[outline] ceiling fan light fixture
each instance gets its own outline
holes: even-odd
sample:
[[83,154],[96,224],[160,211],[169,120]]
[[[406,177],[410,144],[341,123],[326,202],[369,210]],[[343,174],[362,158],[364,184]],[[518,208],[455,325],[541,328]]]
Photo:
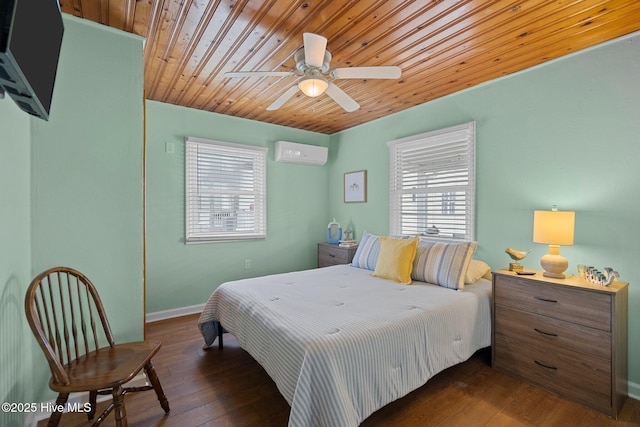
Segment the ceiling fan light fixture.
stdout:
[[299,89],[303,92],[306,96],[314,98],[321,95],[325,92],[328,87],[328,83],[326,80],[314,77],[308,77],[301,80],[298,84]]
[[266,108],[269,111],[278,110],[282,105],[301,91],[306,97],[315,98],[325,94],[334,101],[347,112],[352,112],[359,109],[360,105],[345,92],[333,83],[333,79],[397,79],[401,77],[401,68],[396,66],[383,66],[351,67],[331,69],[330,64],[332,57],[331,53],[326,49],[327,39],[323,36],[311,33],[303,33],[304,45],[294,53],[296,71],[248,71],[226,72],[225,76],[230,78],[257,77],[293,77],[299,80],[296,84],[291,86]]

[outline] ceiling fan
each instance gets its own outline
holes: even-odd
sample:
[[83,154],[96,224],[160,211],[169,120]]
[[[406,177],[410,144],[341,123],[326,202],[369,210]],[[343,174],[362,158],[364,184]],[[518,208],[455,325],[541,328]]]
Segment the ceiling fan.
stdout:
[[267,110],[277,110],[300,90],[307,96],[314,98],[325,93],[344,109],[348,112],[356,111],[360,106],[354,99],[332,82],[337,79],[398,79],[401,75],[401,67],[393,66],[378,66],[364,67],[330,68],[331,54],[326,48],[328,40],[323,36],[312,33],[303,33],[304,46],[295,52],[296,70],[282,72],[274,71],[248,71],[226,72],[225,77],[234,78],[274,76],[279,77],[295,77],[299,79],[297,83],[286,91],[267,107]]

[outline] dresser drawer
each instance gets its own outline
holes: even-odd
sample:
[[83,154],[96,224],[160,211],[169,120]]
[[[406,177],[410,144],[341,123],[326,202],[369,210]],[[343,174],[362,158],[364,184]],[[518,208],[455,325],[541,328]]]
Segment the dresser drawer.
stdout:
[[351,262],[356,251],[357,247],[351,247],[347,248],[338,246],[337,244],[319,243],[318,246],[318,267],[323,267],[341,264],[347,264]]
[[494,366],[498,369],[512,374],[550,391],[569,398],[600,411],[610,413],[612,398],[611,373],[612,367],[610,363],[589,355],[581,354],[560,348],[547,348],[538,346],[524,340],[495,334]]
[[348,263],[348,257],[346,252],[342,251],[334,250],[330,249],[326,249],[321,251],[319,255],[319,264],[331,265],[340,264],[344,264]]
[[536,281],[519,279],[515,277],[501,276],[496,278],[494,289],[494,300],[496,305],[501,305],[595,328],[607,331],[611,331],[611,296],[605,293],[593,292],[577,288],[557,286]]
[[495,333],[509,337],[518,338],[545,348],[552,349],[557,346],[580,353],[588,354],[606,360],[611,360],[611,336],[609,332],[528,312],[496,304],[495,311]]

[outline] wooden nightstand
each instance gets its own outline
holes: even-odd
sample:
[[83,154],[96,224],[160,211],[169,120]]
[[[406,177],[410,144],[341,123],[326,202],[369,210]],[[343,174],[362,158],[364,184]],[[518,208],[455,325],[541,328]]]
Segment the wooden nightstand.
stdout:
[[607,287],[590,284],[576,276],[559,279],[545,278],[540,271],[534,276],[519,276],[507,270],[493,271],[493,295],[492,366],[496,369],[513,375],[554,393],[617,418],[627,396],[627,327],[628,283],[616,282]]
[[332,244],[324,242],[318,244],[317,254],[318,258],[318,268],[334,265],[343,264],[349,264],[352,260],[358,247],[341,247],[337,244]]

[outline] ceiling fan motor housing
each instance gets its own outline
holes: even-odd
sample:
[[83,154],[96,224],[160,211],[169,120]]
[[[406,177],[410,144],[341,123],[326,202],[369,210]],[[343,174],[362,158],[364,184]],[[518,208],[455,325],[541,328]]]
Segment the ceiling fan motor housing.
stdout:
[[[305,60],[304,46],[296,51],[294,55],[294,59],[296,63],[296,68],[305,75],[307,71],[313,71],[314,67],[307,64]],[[322,67],[318,68],[321,73],[326,74],[330,71],[330,64],[332,57],[331,53],[327,50],[325,50],[323,62]]]

